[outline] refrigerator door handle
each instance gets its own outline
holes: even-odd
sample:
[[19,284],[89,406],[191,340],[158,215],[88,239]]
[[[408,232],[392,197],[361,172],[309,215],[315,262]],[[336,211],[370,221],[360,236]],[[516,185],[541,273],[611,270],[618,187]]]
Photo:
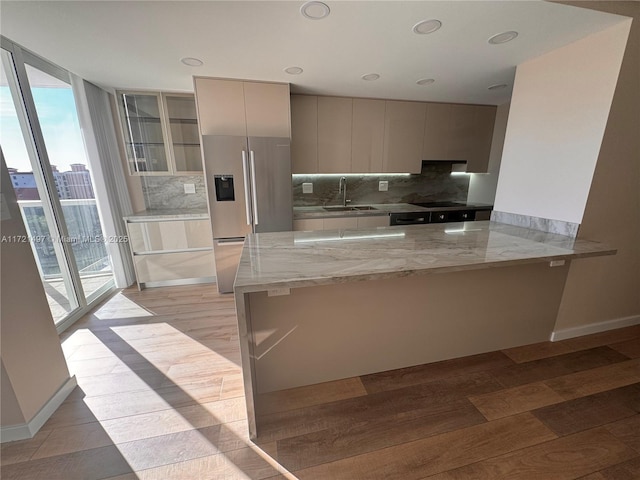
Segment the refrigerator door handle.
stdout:
[[252,149],[250,152],[251,171],[252,189],[253,210],[254,216],[254,225],[259,225],[258,214],[257,195],[256,184],[256,180],[255,157],[254,152]]
[[248,171],[247,157],[245,149],[243,150],[242,153],[243,168],[244,186],[245,204],[247,225],[251,225],[250,200],[249,184]]

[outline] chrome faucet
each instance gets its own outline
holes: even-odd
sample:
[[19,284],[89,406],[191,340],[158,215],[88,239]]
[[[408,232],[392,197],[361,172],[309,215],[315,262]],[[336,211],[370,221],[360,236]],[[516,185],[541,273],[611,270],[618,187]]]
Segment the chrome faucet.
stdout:
[[345,208],[346,207],[348,202],[350,201],[346,199],[347,191],[347,179],[344,175],[340,178],[339,187],[339,194],[342,193],[343,195],[342,204]]

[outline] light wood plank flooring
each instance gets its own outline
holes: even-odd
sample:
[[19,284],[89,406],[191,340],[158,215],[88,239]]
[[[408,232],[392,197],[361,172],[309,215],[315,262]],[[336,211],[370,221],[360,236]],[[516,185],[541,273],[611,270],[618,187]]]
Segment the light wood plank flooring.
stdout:
[[79,386],[33,439],[1,445],[1,478],[6,479],[88,480],[93,479],[145,480],[186,479],[331,479],[439,479],[556,479],[615,480],[640,478],[640,326],[553,343],[545,343],[261,395],[257,405],[260,438],[254,444],[248,438],[233,297],[215,294],[215,286],[193,286],[144,290],[127,289],[107,301],[62,336],[63,350]]

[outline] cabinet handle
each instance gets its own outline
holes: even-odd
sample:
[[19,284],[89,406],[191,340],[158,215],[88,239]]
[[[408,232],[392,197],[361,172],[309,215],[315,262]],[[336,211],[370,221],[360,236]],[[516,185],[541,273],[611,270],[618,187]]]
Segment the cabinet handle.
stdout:
[[258,225],[259,222],[258,217],[257,193],[256,186],[256,178],[255,160],[254,151],[251,150],[250,153],[251,170],[252,192],[253,207],[254,225]]
[[245,202],[247,225],[251,225],[250,202],[249,184],[248,173],[247,156],[245,150],[242,151],[243,170],[244,188]]
[[399,224],[406,223],[404,224],[418,223],[422,222],[423,224],[425,221],[425,217],[419,217],[421,218],[405,219],[397,218],[396,221]]

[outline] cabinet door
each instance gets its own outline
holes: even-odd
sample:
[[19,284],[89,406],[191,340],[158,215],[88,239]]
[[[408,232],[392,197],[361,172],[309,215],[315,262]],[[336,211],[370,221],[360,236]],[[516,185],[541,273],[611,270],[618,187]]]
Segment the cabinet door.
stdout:
[[142,283],[205,278],[215,276],[214,257],[212,249],[211,251],[172,253],[166,254],[135,256],[134,261],[136,273],[138,283]]
[[476,106],[475,111],[474,146],[473,150],[470,154],[467,166],[467,172],[484,173],[488,172],[488,167],[492,144],[496,113],[497,108],[493,106]]
[[390,220],[388,214],[383,216],[377,216],[357,217],[357,228],[365,228],[384,227],[390,225]]
[[199,124],[202,135],[218,135],[247,136],[244,93],[243,81],[238,81],[195,77],[194,82]]
[[452,104],[447,104],[427,103],[422,160],[450,160],[449,147],[451,133],[451,114]]
[[198,172],[203,171],[195,98],[192,94],[164,94],[163,98],[168,127],[168,132],[175,173]]
[[292,132],[291,148],[292,168],[292,173],[318,173],[318,97],[314,96],[296,95],[291,95],[291,102]]
[[342,217],[340,218],[323,218],[323,230],[345,229],[350,228],[357,228],[357,217]]
[[125,147],[130,173],[170,173],[169,160],[170,156],[168,148],[163,114],[161,106],[161,98],[159,93],[119,92],[119,105],[122,129],[124,137]]
[[321,218],[319,219],[302,219],[294,220],[293,225],[293,231],[312,231],[323,230],[323,219]]
[[420,173],[421,167],[426,110],[426,104],[417,102],[386,101],[383,167],[384,172],[397,173]]
[[474,105],[451,105],[451,132],[449,140],[449,155],[451,160],[463,160],[468,162],[474,151],[476,140],[475,124],[476,108]]
[[291,138],[290,101],[289,84],[284,84],[253,82],[244,82],[244,93],[247,129],[247,136]]
[[353,114],[351,146],[351,172],[358,173],[377,173],[383,171],[383,158],[385,115],[385,100],[355,99],[353,101]]
[[353,102],[351,98],[325,97],[318,97],[318,168],[320,173],[346,173],[351,172],[351,135]]
[[204,220],[129,222],[127,225],[130,244],[133,253],[142,253],[195,249],[212,248],[211,230],[209,220]]

